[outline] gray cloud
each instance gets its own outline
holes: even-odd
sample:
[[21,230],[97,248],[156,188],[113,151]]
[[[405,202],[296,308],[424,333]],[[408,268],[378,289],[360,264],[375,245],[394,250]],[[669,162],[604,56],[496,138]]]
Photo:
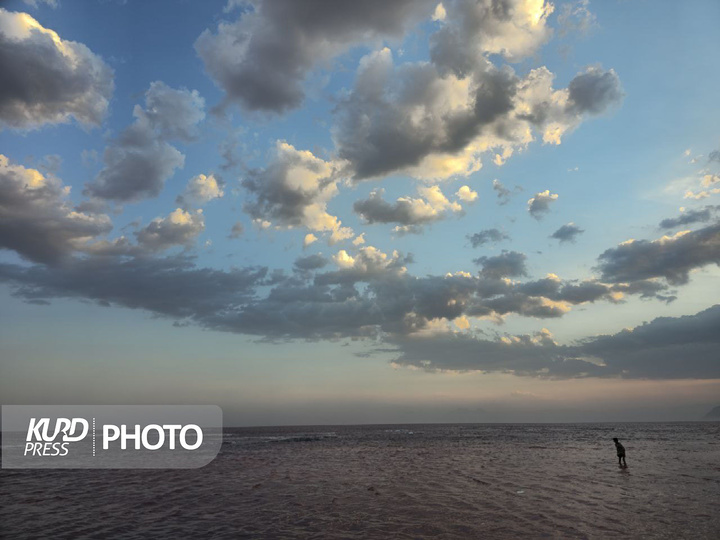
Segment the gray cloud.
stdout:
[[598,257],[602,280],[613,283],[631,282],[653,278],[665,278],[670,284],[679,285],[687,283],[689,279],[689,271],[710,264],[720,264],[720,224],[717,223],[688,233],[679,233],[671,237],[666,236],[654,241],[640,240],[632,240],[607,250]]
[[300,270],[307,271],[317,270],[326,266],[329,262],[327,258],[319,254],[312,254],[312,255],[301,257],[295,260],[294,266]]
[[720,349],[720,336],[716,330],[720,325],[720,305],[716,305],[695,315],[679,317],[660,317],[629,330],[623,330],[617,334],[594,337],[572,345],[558,345],[547,330],[530,335],[504,336],[493,339],[482,339],[470,334],[449,333],[427,336],[403,336],[392,339],[401,355],[394,361],[400,365],[416,366],[431,370],[448,370],[498,372],[547,378],[614,377],[629,379],[712,379],[720,377],[720,364],[717,360]]
[[551,194],[549,190],[544,190],[546,191],[537,193],[532,198],[528,200],[528,211],[533,218],[539,220],[547,213],[550,211],[550,204],[557,200],[558,196],[557,194]]
[[68,200],[69,189],[56,177],[52,175],[43,176],[39,171],[11,164],[7,158],[0,154],[0,247],[13,250],[31,261],[49,264],[58,263],[95,236],[109,232],[112,228],[111,220],[106,214],[84,211],[72,207]]
[[423,19],[430,16],[434,2],[430,0],[398,0],[391,2],[371,0],[360,3],[353,0],[336,0],[332,2],[311,0],[300,3],[290,0],[276,0],[271,2],[254,2],[253,9],[244,13],[236,22],[220,22],[215,33],[206,29],[196,41],[195,47],[209,74],[226,93],[225,104],[236,103],[249,110],[271,111],[279,113],[299,106],[304,98],[303,83],[308,73],[320,65],[325,65],[335,57],[358,44],[372,44],[387,38],[400,38],[409,29]]
[[254,197],[245,202],[244,210],[257,221],[288,227],[304,226],[313,231],[326,231],[331,233],[331,241],[346,239],[353,235],[352,229],[341,226],[341,221],[327,212],[327,202],[337,194],[337,184],[340,173],[335,163],[318,158],[308,151],[297,150],[291,145],[283,141],[277,141],[275,152],[269,165],[263,169],[251,170],[241,184]]
[[[482,271],[477,275],[461,272],[439,276],[416,277],[409,274],[407,268],[413,258],[397,252],[386,254],[371,246],[364,246],[351,253],[341,250],[331,258],[337,269],[324,271],[322,256],[299,259],[291,275],[254,268],[235,269],[229,272],[197,267],[188,257],[153,258],[148,249],[132,245],[122,238],[87,251],[85,259],[68,258],[57,272],[49,272],[38,266],[27,268],[14,265],[0,266],[0,280],[11,283],[17,296],[32,302],[48,301],[54,298],[80,298],[144,309],[156,314],[188,320],[205,328],[258,336],[264,339],[333,339],[347,337],[379,337],[384,339],[411,334],[464,316],[498,319],[510,314],[540,318],[560,318],[575,305],[602,300],[616,301],[615,294],[621,290],[626,294],[653,294],[650,288],[606,285],[595,281],[567,282],[553,276],[534,281],[520,282],[505,278],[525,275],[525,255],[507,251],[500,256],[484,258]],[[236,291],[234,282],[243,276],[244,287]],[[271,287],[268,293],[259,294],[260,287]],[[227,298],[219,292],[228,286]]]
[[262,284],[267,275],[267,269],[254,267],[224,271],[196,267],[191,257],[151,258],[141,257],[125,260],[114,257],[92,257],[85,259],[72,259],[61,266],[51,269],[40,266],[25,268],[14,265],[0,265],[0,280],[16,284],[16,295],[28,300],[60,298],[90,299],[102,305],[116,305],[136,309],[143,309],[158,315],[179,319],[188,319],[202,325],[209,316],[223,312],[232,312],[242,305],[251,301],[256,286]]
[[205,225],[202,211],[190,212],[178,208],[166,217],[156,219],[135,233],[139,246],[147,251],[161,251],[177,245],[188,247],[193,245],[198,235],[204,231]]
[[242,223],[238,221],[232,226],[230,234],[227,238],[235,239],[239,238],[244,232],[245,229]]
[[438,186],[418,188],[421,198],[400,197],[393,203],[386,202],[382,197],[383,190],[374,190],[367,199],[356,201],[353,206],[354,211],[362,217],[367,224],[380,223],[396,223],[400,225],[395,229],[399,232],[422,232],[422,225],[442,220],[452,213],[462,213],[463,209],[459,203],[449,201],[442,192]]
[[544,142],[559,144],[563,134],[575,128],[587,114],[600,112],[621,99],[622,95],[607,88],[617,77],[613,72],[608,79],[598,68],[590,68],[573,79],[576,98],[570,99],[568,90],[552,89],[554,75],[545,68],[537,68],[521,79],[508,66],[496,67],[487,59],[482,59],[481,66],[470,73],[460,76],[432,63],[407,63],[395,66],[389,48],[369,54],[361,60],[353,90],[339,100],[333,134],[339,158],[349,161],[355,180],[379,177],[398,172],[425,179],[441,179],[456,175],[468,175],[481,168],[480,153],[492,149],[508,155],[532,141],[532,133],[541,133]]
[[431,38],[431,57],[434,63],[461,76],[477,70],[483,59],[490,54],[500,54],[510,61],[518,61],[533,54],[552,35],[552,30],[546,25],[547,17],[552,11],[552,7],[546,7],[543,13],[530,13],[536,6],[517,0],[482,0],[478,1],[462,0],[450,0],[443,3],[446,13],[442,26]]
[[525,262],[528,256],[515,251],[504,251],[499,255],[490,257],[486,256],[481,257],[474,260],[475,263],[482,266],[481,274],[487,277],[492,277],[496,278],[505,277],[515,277],[527,275],[527,270]]
[[505,240],[509,240],[510,238],[507,234],[495,228],[486,229],[472,235],[467,236],[471,243],[473,248],[476,248],[490,242],[495,243]]
[[620,102],[623,96],[619,78],[614,70],[605,71],[596,67],[591,67],[584,73],[578,75],[568,85],[569,96],[568,109],[581,113],[600,114],[613,105]]
[[672,229],[680,226],[703,222],[707,222],[712,219],[716,212],[720,211],[720,205],[709,205],[711,206],[706,206],[701,209],[692,209],[684,211],[681,215],[675,218],[668,218],[664,219],[659,223],[659,227],[663,229]]
[[553,233],[550,237],[559,240],[561,243],[566,242],[574,242],[578,235],[582,234],[585,231],[572,222],[562,226]]
[[113,90],[113,71],[102,59],[81,43],[63,40],[53,31],[43,27],[29,15],[6,11],[0,7],[0,71],[3,75],[3,82],[0,86],[0,128],[4,126],[19,129],[32,129],[43,125],[68,122],[71,117],[86,125],[99,125],[105,116]]
[[167,179],[173,175],[175,170],[184,166],[184,155],[176,148],[168,143],[169,139],[191,140],[197,135],[197,125],[204,117],[204,101],[196,91],[176,90],[158,81],[151,83],[145,95],[146,108],[134,107],[135,122],[124,130],[106,149],[103,156],[104,166],[93,182],[87,184],[84,193],[96,197],[116,201],[129,202],[157,196],[161,191]]
[[508,189],[498,180],[494,178],[492,185],[493,190],[495,191],[498,198],[498,202],[500,205],[504,205],[508,203],[513,193]]

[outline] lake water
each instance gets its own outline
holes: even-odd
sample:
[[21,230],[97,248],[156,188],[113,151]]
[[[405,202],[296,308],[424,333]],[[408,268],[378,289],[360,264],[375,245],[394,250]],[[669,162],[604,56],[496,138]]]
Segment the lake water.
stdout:
[[[720,538],[720,422],[690,423],[409,425],[259,428],[226,429],[221,454],[210,464],[198,470],[3,470],[0,476],[0,534],[3,538],[130,538],[350,538],[669,538]],[[626,448],[628,469],[619,469],[612,437],[618,437]]]

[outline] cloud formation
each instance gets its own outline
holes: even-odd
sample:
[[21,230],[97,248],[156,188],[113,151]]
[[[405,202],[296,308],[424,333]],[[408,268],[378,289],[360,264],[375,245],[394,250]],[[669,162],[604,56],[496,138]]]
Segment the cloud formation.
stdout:
[[531,335],[505,335],[490,339],[484,339],[470,334],[444,331],[431,335],[413,335],[394,338],[400,355],[393,363],[404,366],[414,366],[430,370],[450,370],[512,373],[518,375],[560,379],[592,377],[608,377],[630,379],[714,379],[720,377],[720,364],[716,361],[720,346],[720,337],[716,329],[720,326],[720,305],[716,305],[697,314],[679,317],[659,317],[648,323],[610,335],[597,336],[572,345],[559,345],[548,330],[544,329]]
[[332,59],[357,45],[377,43],[385,39],[400,38],[417,23],[429,17],[436,2],[429,0],[371,0],[360,3],[353,0],[336,0],[332,2],[311,0],[300,3],[293,0],[276,0],[271,2],[252,2],[252,9],[244,11],[235,22],[220,22],[215,32],[206,29],[196,41],[195,48],[209,74],[225,93],[225,104],[236,103],[248,110],[279,113],[298,107],[304,98],[303,84],[308,74],[318,66],[327,65]]
[[13,250],[30,261],[47,264],[59,263],[94,237],[109,232],[112,228],[111,220],[106,214],[80,211],[71,205],[68,199],[70,187],[64,186],[58,178],[52,175],[45,175],[34,169],[11,164],[6,156],[0,154],[0,247]]
[[421,232],[423,225],[442,220],[452,213],[458,214],[463,211],[462,206],[457,202],[451,202],[442,192],[438,186],[418,187],[420,198],[400,197],[393,203],[388,203],[382,198],[383,190],[374,190],[367,199],[356,201],[353,206],[354,211],[362,217],[366,223],[397,223],[398,225],[394,230],[402,233]]
[[574,242],[578,236],[585,231],[579,227],[572,222],[569,223],[564,225],[557,229],[550,237],[558,240],[562,243],[567,242]]
[[653,241],[641,240],[629,240],[614,248],[608,249],[598,257],[598,267],[603,281],[614,283],[631,282],[655,278],[663,278],[673,285],[681,285],[688,282],[690,271],[711,264],[720,264],[720,224],[716,223],[694,231],[683,231],[671,236],[664,236]]
[[339,165],[330,161],[325,161],[315,156],[309,151],[298,150],[284,141],[277,141],[273,157],[269,165],[263,169],[250,171],[242,186],[255,198],[246,202],[244,206],[245,211],[256,220],[264,221],[283,227],[305,227],[312,231],[330,233],[330,242],[336,242],[354,236],[351,228],[343,227],[341,221],[327,212],[327,202],[337,194],[337,184],[340,178]]
[[495,243],[505,240],[509,240],[510,238],[507,234],[495,228],[486,229],[472,235],[467,236],[471,243],[473,248],[476,248],[490,242]]
[[84,193],[99,198],[120,202],[132,202],[157,196],[161,191],[167,179],[171,177],[177,168],[183,167],[185,156],[176,148],[169,144],[169,140],[193,141],[197,134],[197,125],[204,117],[204,101],[196,91],[172,89],[159,80],[151,84],[145,95],[146,108],[136,105],[133,111],[135,121],[107,146],[103,156],[104,166],[93,182],[87,184]]
[[190,179],[182,195],[178,196],[176,200],[177,204],[187,204],[197,206],[201,206],[214,199],[221,198],[224,196],[223,183],[212,174],[206,175],[202,173]]
[[615,72],[589,68],[572,80],[569,89],[556,90],[552,87],[554,75],[544,67],[537,68],[521,79],[509,66],[497,67],[485,58],[470,73],[447,70],[435,63],[406,63],[396,66],[389,48],[366,55],[360,62],[353,90],[341,98],[336,110],[336,123],[333,133],[339,157],[350,164],[356,181],[400,173],[423,179],[440,180],[456,176],[467,176],[481,168],[481,153],[492,150],[500,151],[507,158],[515,149],[523,148],[535,139],[538,132],[545,143],[560,144],[562,136],[579,125],[585,116],[602,112],[622,98]]
[[66,123],[72,118],[85,125],[99,125],[106,115],[108,104],[113,92],[113,71],[102,59],[81,43],[65,40],[52,30],[45,28],[27,13],[11,12],[0,8],[0,71],[3,75],[3,82],[0,86],[0,128],[33,129],[48,124]]
[[558,194],[551,194],[549,190],[544,190],[546,191],[536,193],[535,196],[528,200],[528,211],[532,217],[538,220],[542,219],[542,217],[550,211],[550,205],[558,199]]
[[486,256],[481,257],[474,260],[475,263],[482,266],[481,275],[492,278],[513,277],[525,276],[527,273],[526,262],[527,256],[521,253],[513,251],[504,251],[499,255],[490,257]]
[[162,251],[177,245],[188,247],[193,245],[198,235],[204,231],[205,225],[202,210],[198,210],[194,212],[187,211],[177,208],[166,217],[155,219],[145,227],[135,233],[139,245],[143,248],[150,251]]
[[699,209],[692,209],[688,210],[682,209],[681,215],[675,218],[667,218],[662,220],[659,224],[659,228],[664,229],[673,229],[685,225],[710,221],[715,214],[720,211],[720,205],[709,205]]

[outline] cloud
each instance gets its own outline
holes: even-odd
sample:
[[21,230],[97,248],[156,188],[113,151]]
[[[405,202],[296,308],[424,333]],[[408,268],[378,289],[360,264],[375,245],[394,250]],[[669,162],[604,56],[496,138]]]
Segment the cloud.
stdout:
[[464,185],[456,192],[456,196],[461,200],[465,202],[475,202],[478,198],[478,193],[470,188],[469,186]]
[[230,234],[228,238],[232,239],[236,239],[243,235],[245,229],[242,223],[238,221],[232,226]]
[[680,226],[703,222],[707,222],[711,220],[713,216],[716,212],[720,211],[720,205],[711,205],[698,209],[684,210],[681,215],[675,218],[667,218],[662,220],[659,225],[659,228],[664,229],[672,229]]
[[50,174],[45,176],[35,169],[11,164],[6,156],[0,154],[0,247],[13,250],[31,261],[48,264],[59,263],[94,237],[109,232],[112,228],[111,220],[106,214],[92,212],[84,212],[72,207],[68,199],[70,187],[64,186],[58,178]]
[[331,243],[354,236],[351,228],[343,227],[341,221],[327,212],[327,204],[338,192],[337,184],[340,172],[338,164],[318,158],[308,151],[297,150],[285,141],[277,141],[275,152],[270,164],[264,169],[250,171],[247,178],[241,183],[254,198],[245,202],[244,210],[255,219],[265,220],[280,226],[293,228],[303,226],[315,232],[329,232]]
[[383,200],[382,196],[383,190],[374,190],[367,199],[356,201],[353,206],[354,211],[360,215],[368,224],[379,223],[398,223],[397,232],[420,232],[423,225],[442,220],[452,213],[460,213],[464,210],[458,202],[451,202],[447,199],[438,186],[417,188],[421,198],[401,197],[391,204]]
[[431,335],[410,335],[393,338],[393,343],[401,355],[394,360],[395,365],[420,367],[429,370],[445,370],[499,372],[536,377],[562,379],[592,377],[608,377],[630,379],[714,379],[720,377],[720,364],[717,360],[720,349],[720,338],[717,329],[720,324],[720,304],[696,314],[680,317],[659,317],[648,323],[610,335],[597,336],[571,345],[558,345],[546,328],[533,334],[499,336],[494,339],[482,339],[471,334],[456,332],[444,332]]
[[398,39],[421,20],[429,18],[436,3],[430,0],[398,0],[391,2],[372,0],[361,3],[351,0],[337,0],[330,2],[311,0],[300,3],[290,0],[278,0],[271,2],[253,2],[251,10],[247,10],[234,22],[219,22],[216,32],[206,29],[196,41],[195,48],[209,74],[225,93],[224,105],[235,103],[250,111],[263,111],[279,113],[298,107],[304,99],[303,84],[308,74],[319,66],[325,66],[335,57],[360,44],[374,44],[386,39]]
[[310,233],[309,233],[305,235],[303,242],[303,248],[307,247],[318,240],[318,239],[314,234]]
[[492,185],[493,190],[495,191],[498,198],[498,204],[503,205],[508,203],[512,195],[511,191],[504,186],[498,179],[494,179]]
[[85,125],[99,125],[106,115],[108,104],[113,92],[113,71],[102,59],[81,43],[65,40],[52,30],[45,28],[27,13],[11,12],[0,8],[0,69],[4,81],[0,88],[0,128],[33,129],[48,124],[66,123],[72,118]]
[[441,180],[456,176],[467,176],[481,169],[481,153],[497,150],[507,157],[516,149],[525,148],[539,133],[545,143],[560,144],[563,135],[578,126],[586,115],[599,113],[621,98],[621,93],[612,91],[611,85],[618,81],[614,72],[604,72],[598,68],[590,68],[571,81],[572,92],[567,89],[556,90],[552,87],[554,76],[547,68],[537,68],[521,79],[509,66],[495,67],[487,58],[472,72],[459,74],[432,63],[407,63],[395,66],[390,49],[386,48],[365,56],[360,62],[353,90],[339,98],[333,135],[339,157],[348,162],[356,181],[399,173],[426,180]]
[[547,213],[550,211],[550,204],[558,199],[558,194],[551,194],[549,190],[546,190],[542,192],[536,193],[535,196],[528,200],[528,211],[533,218],[539,220]]
[[58,0],[23,0],[24,3],[36,9],[39,7],[39,4],[45,4],[53,9],[57,9],[59,5]]
[[324,267],[329,263],[328,259],[323,256],[319,254],[313,254],[308,256],[299,258],[295,260],[294,265],[297,269],[305,271],[310,271],[317,270]]
[[209,318],[226,312],[230,313],[251,300],[256,286],[262,284],[267,274],[267,268],[252,267],[227,271],[196,267],[191,258],[182,256],[164,258],[141,257],[125,260],[114,257],[91,257],[84,259],[75,258],[58,267],[51,269],[41,266],[35,266],[29,269],[14,265],[0,264],[0,280],[18,285],[17,294],[27,300],[61,298],[89,299],[103,305],[116,305],[134,309],[143,309],[155,314],[180,320],[187,319],[201,325]]
[[558,34],[562,37],[572,33],[578,33],[583,35],[588,33],[597,26],[597,18],[589,9],[590,0],[579,0],[575,2],[566,3],[561,6],[561,10],[558,16],[559,30]]
[[690,271],[711,264],[720,264],[720,224],[716,223],[694,231],[682,231],[672,236],[664,236],[653,241],[641,240],[629,240],[616,247],[607,250],[598,257],[598,268],[604,281],[613,283],[630,282],[654,278],[665,278],[671,285],[681,285],[688,282]]
[[208,175],[200,174],[190,179],[182,195],[178,196],[176,200],[177,204],[187,204],[200,206],[214,199],[221,198],[224,196],[223,185],[213,174]]
[[495,228],[486,229],[472,235],[467,236],[471,243],[473,248],[476,248],[490,242],[495,243],[505,240],[509,240],[510,238],[507,234]]
[[474,260],[475,263],[482,266],[481,275],[492,278],[511,277],[515,277],[527,275],[527,270],[525,262],[528,257],[521,253],[513,251],[503,251],[501,255],[488,257],[484,256]]
[[188,247],[193,245],[198,235],[204,231],[205,225],[202,210],[191,212],[178,208],[163,218],[156,218],[149,224],[135,233],[139,245],[143,248],[150,251],[161,251],[177,245]]
[[510,61],[516,62],[532,54],[551,37],[552,31],[547,25],[547,19],[554,9],[552,4],[541,1],[532,1],[514,0],[499,2],[491,0],[482,0],[477,2],[460,0],[443,2],[446,14],[441,27],[431,38],[431,57],[434,63],[461,75],[476,71],[483,58],[491,54],[500,54]]
[[562,226],[555,231],[550,237],[558,240],[562,243],[567,242],[575,242],[577,236],[583,233],[585,231],[583,229],[571,222],[567,224]]
[[569,83],[568,88],[569,109],[581,113],[600,114],[623,99],[623,94],[618,76],[613,69],[605,71],[598,67],[590,67],[583,73],[578,75]]
[[197,135],[197,123],[204,118],[204,101],[196,91],[172,89],[162,82],[156,81],[151,84],[145,95],[146,107],[135,106],[133,113],[136,121],[124,130],[105,150],[103,158],[104,166],[93,182],[87,184],[84,193],[100,198],[122,202],[130,202],[157,196],[161,191],[167,179],[173,175],[175,170],[184,166],[184,155],[166,141],[174,139],[190,141]]

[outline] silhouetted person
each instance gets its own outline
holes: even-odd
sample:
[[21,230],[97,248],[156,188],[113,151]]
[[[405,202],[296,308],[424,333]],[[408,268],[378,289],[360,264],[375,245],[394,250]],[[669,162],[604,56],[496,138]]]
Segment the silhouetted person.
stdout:
[[613,438],[616,447],[619,464],[620,467],[627,467],[625,459],[625,450],[624,446],[620,443],[617,438]]

